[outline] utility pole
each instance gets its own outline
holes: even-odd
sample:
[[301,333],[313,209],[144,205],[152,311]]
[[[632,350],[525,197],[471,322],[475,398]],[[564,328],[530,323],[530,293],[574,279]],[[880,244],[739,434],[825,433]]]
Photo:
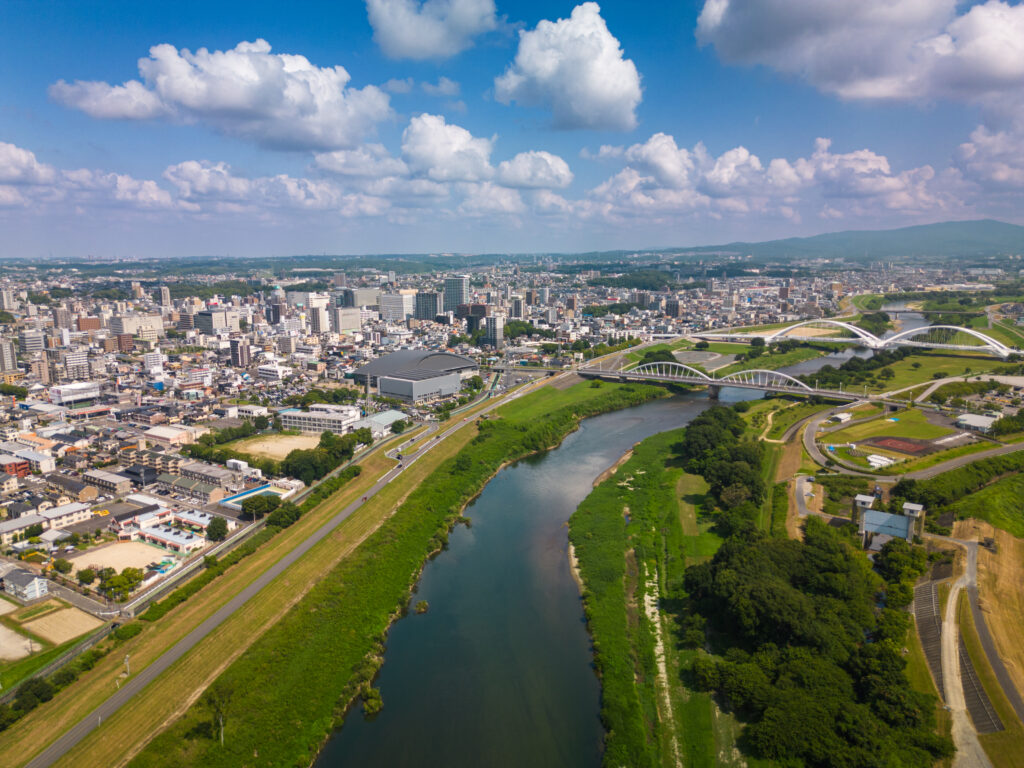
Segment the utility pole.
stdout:
[[126,654],[124,659],[126,674],[126,676],[130,676],[130,654]]

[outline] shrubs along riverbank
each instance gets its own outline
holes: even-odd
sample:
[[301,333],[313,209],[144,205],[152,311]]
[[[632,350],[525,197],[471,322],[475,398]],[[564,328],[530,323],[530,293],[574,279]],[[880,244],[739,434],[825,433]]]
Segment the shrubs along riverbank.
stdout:
[[[602,684],[602,720],[606,729],[605,766],[622,766],[804,765],[833,766],[894,764],[923,768],[952,753],[951,741],[935,733],[935,697],[912,690],[900,650],[907,639],[910,585],[924,566],[923,553],[898,541],[879,555],[879,576],[849,535],[810,519],[802,542],[786,540],[784,527],[759,512],[768,490],[759,470],[770,458],[762,445],[752,439],[735,410],[715,405],[698,416],[687,428],[650,437],[635,447],[632,458],[588,496],[570,521],[570,537],[582,579],[586,614]],[[696,500],[686,490],[703,486],[708,490]],[[704,514],[693,517],[694,501]]]
[[636,405],[666,393],[657,387],[579,384],[564,391],[546,388],[499,409],[492,418],[480,422],[478,433],[465,448],[429,475],[357,549],[330,572],[273,627],[223,673],[216,683],[218,691],[230,691],[222,747],[209,707],[200,702],[155,739],[132,761],[131,766],[176,766],[187,764],[210,766],[254,766],[309,765],[332,730],[340,725],[352,700],[362,694],[376,707],[382,703],[370,686],[382,659],[386,630],[405,605],[427,556],[444,546],[451,526],[458,522],[464,508],[504,464],[557,445],[585,417]]

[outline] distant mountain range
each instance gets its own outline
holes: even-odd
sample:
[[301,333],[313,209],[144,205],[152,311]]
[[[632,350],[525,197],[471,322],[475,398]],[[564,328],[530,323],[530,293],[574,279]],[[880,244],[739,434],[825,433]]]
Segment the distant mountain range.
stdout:
[[866,231],[850,230],[808,237],[790,238],[756,243],[738,242],[721,245],[678,249],[687,253],[737,253],[761,259],[779,259],[815,257],[861,259],[897,259],[916,256],[945,257],[980,257],[997,255],[1024,254],[1024,227],[990,219],[969,221],[947,222],[888,230]]

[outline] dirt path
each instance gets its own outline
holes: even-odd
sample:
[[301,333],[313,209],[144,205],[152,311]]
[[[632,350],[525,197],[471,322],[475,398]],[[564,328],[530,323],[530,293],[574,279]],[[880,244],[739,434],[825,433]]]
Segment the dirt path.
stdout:
[[968,548],[967,570],[953,582],[946,604],[941,637],[941,656],[944,686],[946,695],[946,704],[952,715],[952,736],[957,749],[952,768],[993,768],[981,745],[978,736],[968,714],[959,664],[959,629],[957,621],[958,600],[960,592],[973,582],[972,573],[976,573],[977,546]]
[[645,582],[643,600],[645,613],[655,631],[655,655],[657,666],[657,685],[660,696],[659,710],[662,724],[666,726],[671,743],[674,764],[679,768],[683,766],[670,693],[664,642],[664,630],[657,599],[658,587],[656,579]]

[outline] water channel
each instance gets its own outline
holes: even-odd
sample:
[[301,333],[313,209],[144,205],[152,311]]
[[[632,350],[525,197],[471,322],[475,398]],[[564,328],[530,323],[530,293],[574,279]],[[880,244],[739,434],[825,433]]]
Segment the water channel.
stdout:
[[[342,729],[327,742],[315,768],[361,766],[473,768],[514,766],[582,768],[599,765],[603,731],[599,718],[600,688],[592,668],[592,656],[579,595],[568,566],[566,521],[592,488],[594,479],[636,443],[653,434],[685,425],[711,403],[703,391],[588,419],[556,449],[502,470],[467,510],[473,526],[454,529],[448,549],[426,566],[413,601],[427,600],[429,612],[403,618],[392,627],[378,684],[385,704],[381,713],[369,722],[354,708]],[[828,364],[837,366],[854,354],[871,354],[854,348],[782,369],[792,375],[811,373]],[[724,388],[720,396],[724,402],[761,397],[760,392]]]

